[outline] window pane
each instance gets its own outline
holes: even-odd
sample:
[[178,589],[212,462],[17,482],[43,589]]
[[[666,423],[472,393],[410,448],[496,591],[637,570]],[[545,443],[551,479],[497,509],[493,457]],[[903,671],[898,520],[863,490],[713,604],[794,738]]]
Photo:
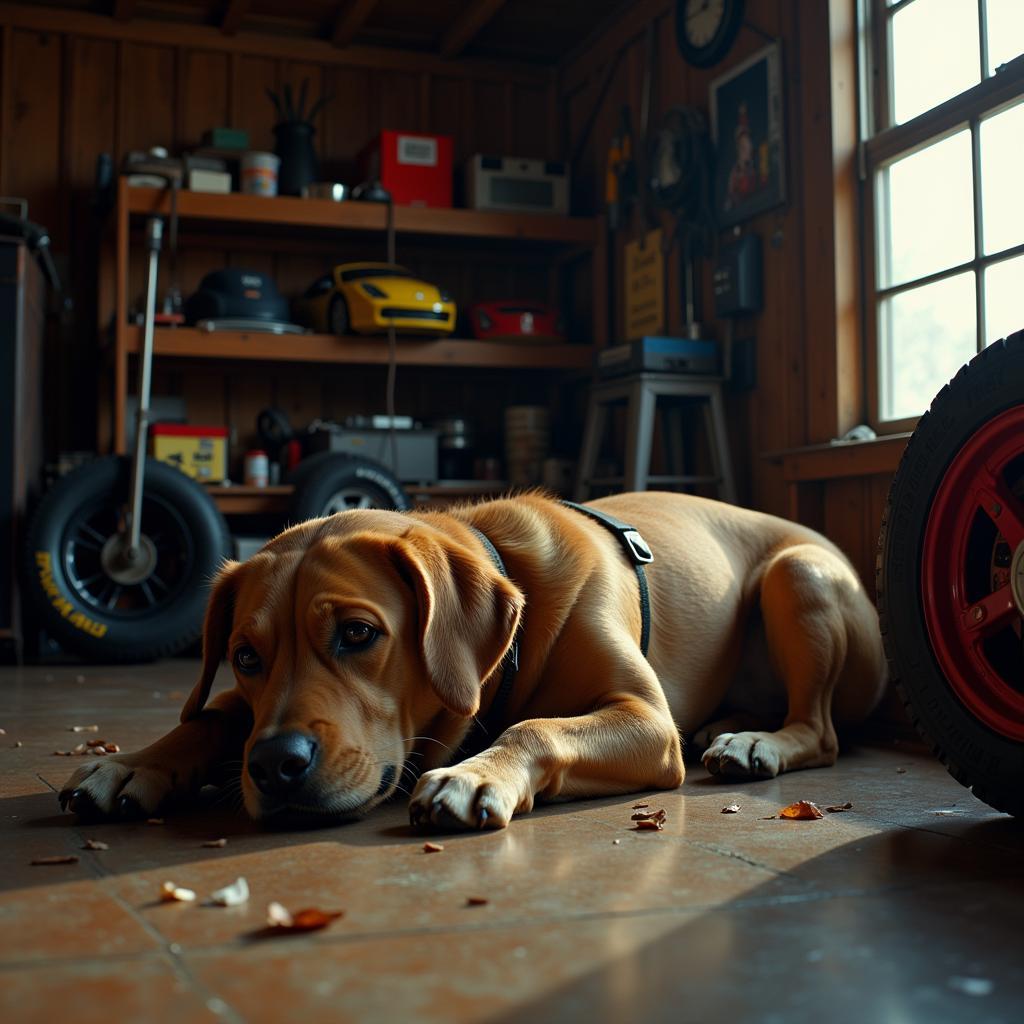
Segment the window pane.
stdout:
[[1021,187],[1021,165],[1024,149],[1024,103],[1020,103],[982,122],[980,128],[984,249],[986,253],[994,253],[1024,242],[1024,199]]
[[986,269],[984,278],[986,323],[986,345],[1024,328],[1024,303],[1021,298],[1024,293],[1024,255],[994,264]]
[[902,123],[978,83],[980,79],[980,56],[977,0],[916,0],[892,16],[892,66],[894,123]]
[[879,177],[879,207],[882,219],[879,235],[879,284],[883,287],[901,283],[966,262],[974,257],[973,198],[970,133],[966,129],[898,161],[881,171]]
[[974,272],[966,272],[932,284],[902,292],[883,301],[880,312],[880,369],[881,419],[899,419],[919,415],[927,408],[936,394],[976,352]]
[[987,32],[989,52],[989,73],[993,73],[998,66],[1009,61],[1024,52],[1024,4],[1019,0],[987,0]]

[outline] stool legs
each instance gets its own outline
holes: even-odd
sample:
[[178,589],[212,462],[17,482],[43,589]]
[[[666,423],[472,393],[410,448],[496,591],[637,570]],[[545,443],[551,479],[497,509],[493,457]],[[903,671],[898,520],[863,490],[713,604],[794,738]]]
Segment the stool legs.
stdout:
[[630,388],[627,421],[627,433],[625,450],[624,489],[628,491],[641,491],[647,489],[647,478],[649,473],[652,448],[656,398],[654,390],[641,381],[635,381]]
[[580,460],[578,467],[574,498],[578,502],[584,502],[588,498],[600,451],[608,415],[608,405],[592,390],[589,400]]
[[704,413],[714,475],[720,479],[719,494],[722,500],[735,504],[737,500],[736,489],[728,443],[728,437],[721,388],[716,386],[709,394]]

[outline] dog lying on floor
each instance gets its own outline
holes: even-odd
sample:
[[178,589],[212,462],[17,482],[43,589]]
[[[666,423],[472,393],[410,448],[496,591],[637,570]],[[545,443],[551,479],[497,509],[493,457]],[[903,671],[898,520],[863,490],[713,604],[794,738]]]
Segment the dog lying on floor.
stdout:
[[[202,672],[174,731],[140,752],[106,757],[75,772],[61,794],[61,804],[80,814],[147,815],[221,778],[223,765],[241,765],[245,807],[254,818],[290,823],[331,822],[361,816],[395,792],[411,756],[423,770],[409,801],[412,823],[438,827],[501,828],[540,799],[588,797],[679,786],[685,778],[680,735],[697,737],[709,772],[737,779],[771,778],[781,772],[834,764],[838,749],[833,722],[854,722],[866,716],[883,693],[885,671],[876,612],[851,566],[835,546],[813,531],[771,516],[692,496],[649,492],[615,496],[575,507],[535,493],[438,512],[349,511],[290,527],[246,562],[225,564],[214,584],[206,616]],[[643,536],[623,537],[585,513],[586,507],[625,521]],[[236,685],[207,703],[216,671],[227,656]]]

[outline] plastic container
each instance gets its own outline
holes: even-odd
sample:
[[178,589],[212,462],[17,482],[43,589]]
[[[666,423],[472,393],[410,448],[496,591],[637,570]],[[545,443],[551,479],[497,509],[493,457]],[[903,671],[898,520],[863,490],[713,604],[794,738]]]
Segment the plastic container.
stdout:
[[244,456],[244,482],[246,486],[257,487],[267,487],[269,482],[269,461],[267,453],[262,450],[250,450]]
[[276,196],[278,192],[278,177],[281,159],[274,153],[255,151],[251,151],[244,154],[241,161],[241,189],[242,193],[267,196]]

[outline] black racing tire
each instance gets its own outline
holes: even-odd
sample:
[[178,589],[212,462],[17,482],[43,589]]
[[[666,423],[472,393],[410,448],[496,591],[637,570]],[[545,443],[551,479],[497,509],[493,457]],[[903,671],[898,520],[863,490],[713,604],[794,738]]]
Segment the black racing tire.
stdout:
[[[956,779],[990,806],[1018,817],[1024,812],[1024,644],[1019,595],[1010,581],[1024,575],[1024,541],[1016,542],[1016,556],[1007,537],[1020,535],[1024,514],[1024,350],[1023,330],[982,350],[935,398],[910,439],[890,489],[880,534],[876,579],[880,623],[891,676],[915,727]],[[989,479],[998,479],[1002,498],[1011,497],[1013,507],[1005,508],[991,498]],[[1005,598],[999,609],[989,602],[1000,592]],[[969,483],[976,464],[977,486]]]
[[347,336],[350,331],[350,317],[346,299],[340,294],[335,294],[330,301],[328,309],[328,327],[331,333],[340,336]]
[[130,663],[147,661],[176,654],[200,638],[210,582],[230,551],[230,536],[223,517],[202,487],[175,468],[151,459],[146,461],[142,513],[142,532],[152,559],[141,580],[129,581],[102,559],[103,547],[118,531],[129,497],[131,459],[112,455],[90,463],[61,478],[41,501],[29,526],[26,549],[25,589],[38,610],[40,625],[66,650],[93,661]]
[[381,464],[369,459],[336,452],[323,452],[305,459],[288,478],[295,488],[290,506],[290,522],[295,523],[357,508],[373,508],[406,511],[413,507],[411,500],[395,476]]

